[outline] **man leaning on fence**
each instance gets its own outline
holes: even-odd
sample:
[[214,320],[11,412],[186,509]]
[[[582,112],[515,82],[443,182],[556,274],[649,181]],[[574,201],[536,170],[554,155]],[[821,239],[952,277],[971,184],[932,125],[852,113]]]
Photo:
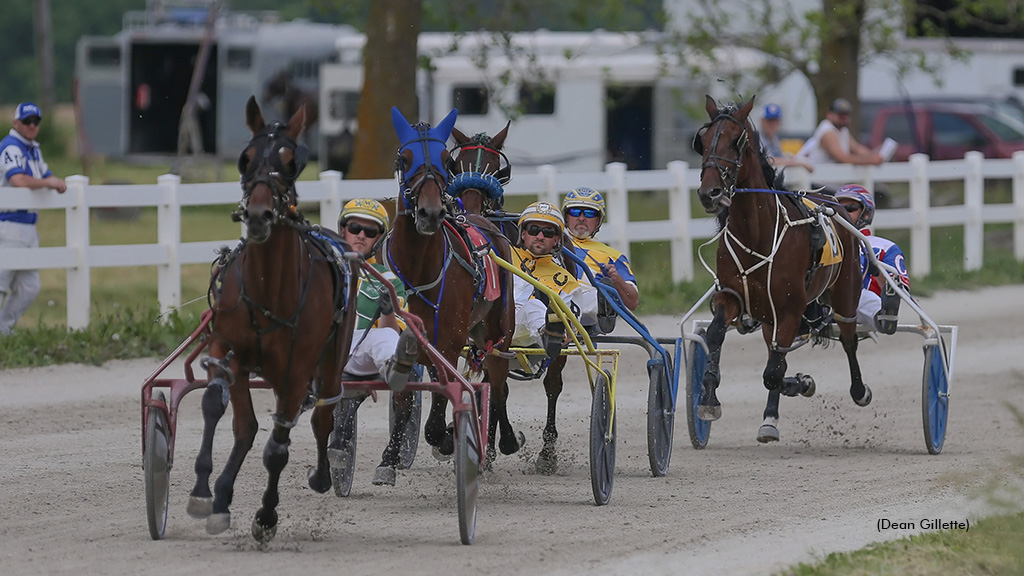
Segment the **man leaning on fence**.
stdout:
[[[30,102],[17,105],[12,129],[0,142],[0,187],[19,187],[33,189],[53,189],[60,193],[67,191],[65,182],[52,174],[44,160],[37,140],[42,115],[38,106]],[[7,335],[36,298],[40,289],[40,278],[37,270],[6,270],[0,270],[0,336]],[[39,246],[39,239],[36,227],[37,215],[34,211],[22,209],[18,210],[0,209],[0,248],[35,248]]]

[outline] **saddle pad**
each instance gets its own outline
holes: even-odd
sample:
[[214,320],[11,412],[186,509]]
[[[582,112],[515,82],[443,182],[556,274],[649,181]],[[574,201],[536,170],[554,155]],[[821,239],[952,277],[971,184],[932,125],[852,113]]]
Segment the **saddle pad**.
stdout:
[[[501,296],[501,288],[498,267],[489,254],[484,254],[481,259],[484,276],[482,280],[484,284],[483,296],[488,301],[493,301]],[[474,249],[478,249],[489,244],[489,240],[479,229],[474,226],[469,225],[465,227]]]
[[[826,241],[821,253],[820,261],[820,265],[827,266],[841,263],[843,259],[843,248],[838,237],[838,233],[835,222],[823,214],[817,214],[818,225],[824,233]],[[802,198],[802,202],[806,205],[808,209],[813,211],[818,205],[807,198]]]

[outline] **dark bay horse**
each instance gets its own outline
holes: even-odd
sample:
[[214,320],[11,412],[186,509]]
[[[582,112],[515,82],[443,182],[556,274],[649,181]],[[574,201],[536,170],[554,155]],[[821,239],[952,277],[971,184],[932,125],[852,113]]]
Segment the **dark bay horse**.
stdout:
[[[779,394],[807,393],[794,378],[786,378],[786,353],[794,349],[806,305],[819,298],[831,306],[839,326],[841,343],[848,359],[851,381],[850,394],[857,405],[865,406],[871,401],[871,392],[863,382],[857,358],[856,317],[861,281],[858,246],[849,231],[826,221],[826,242],[820,253],[812,248],[812,227],[817,220],[795,195],[769,187],[776,175],[759,143],[759,136],[748,118],[754,98],[742,105],[719,107],[709,95],[705,104],[710,120],[697,134],[692,145],[702,157],[699,199],[706,212],[717,214],[720,227],[717,254],[717,292],[712,299],[713,320],[707,331],[708,357],[697,415],[706,421],[721,417],[721,406],[715,393],[720,381],[720,355],[728,325],[735,324],[741,332],[753,330],[754,321],[762,323],[762,333],[769,352],[762,380],[769,392],[763,423],[756,438],[761,442],[778,440]],[[827,197],[811,195],[812,199],[836,209],[840,217],[848,217],[838,205]]]
[[[491,248],[503,259],[510,258],[511,249],[507,239],[487,220],[479,216],[458,214],[446,191],[451,158],[446,146],[458,112],[454,110],[435,127],[422,123],[412,125],[393,107],[392,120],[401,144],[397,161],[401,184],[395,224],[384,248],[385,261],[406,286],[409,309],[424,321],[428,337],[439,352],[454,365],[469,339],[484,353],[482,363],[492,391],[488,462],[493,460],[496,428],[502,433],[497,445],[504,455],[517,452],[522,443],[512,428],[506,409],[508,360],[488,353],[492,350],[507,352],[514,329],[514,307],[511,275],[498,268],[496,276],[488,276],[498,292],[486,289],[483,268],[487,265],[476,257],[466,236],[470,227],[475,228],[486,241],[481,251]],[[424,430],[424,439],[444,456],[454,451],[453,430],[446,423],[447,397],[433,393],[431,406]],[[427,365],[430,359],[421,353],[420,362]]]
[[[248,100],[245,112],[246,123],[253,135],[238,160],[243,194],[234,218],[246,224],[246,235],[236,248],[218,260],[210,291],[212,316],[209,357],[203,361],[210,379],[201,403],[205,430],[195,466],[197,478],[187,507],[190,516],[207,519],[207,533],[220,533],[230,527],[230,508],[236,476],[257,435],[258,425],[249,388],[250,373],[256,373],[272,386],[276,400],[273,427],[262,456],[270,478],[252,525],[255,539],[266,542],[276,534],[279,477],[288,460],[291,431],[303,410],[315,405],[311,421],[317,447],[316,467],[309,473],[309,486],[320,494],[332,488],[326,446],[333,424],[333,403],[340,399],[341,370],[347,360],[355,314],[335,313],[340,310],[354,310],[355,275],[342,270],[331,258],[329,249],[310,235],[312,228],[297,209],[295,182],[306,161],[304,150],[296,141],[304,127],[305,115],[301,108],[286,124],[267,124],[254,97]],[[215,428],[230,399],[233,411],[234,445],[211,497],[209,481],[212,470],[212,447]]]
[[452,137],[456,144],[452,151],[451,171],[454,178],[447,192],[456,199],[467,213],[485,215],[500,210],[503,205],[503,186],[507,184],[511,176],[511,166],[502,150],[510,125],[510,121],[504,128],[492,137],[483,132],[469,137],[456,128],[452,129]]

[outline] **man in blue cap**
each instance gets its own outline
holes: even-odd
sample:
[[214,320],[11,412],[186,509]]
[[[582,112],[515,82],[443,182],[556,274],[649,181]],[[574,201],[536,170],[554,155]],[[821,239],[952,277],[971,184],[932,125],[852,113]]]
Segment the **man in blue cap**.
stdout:
[[779,132],[781,127],[782,111],[779,105],[771,103],[765,106],[759,133],[762,147],[775,166],[780,167],[797,166],[812,172],[814,167],[810,164],[793,158],[787,155],[782,151],[779,136]]
[[[44,160],[37,140],[42,115],[39,106],[30,102],[23,102],[17,106],[12,129],[0,142],[0,187],[20,187],[34,189],[53,189],[60,193],[67,191],[65,182],[52,174]],[[38,270],[0,270],[0,336],[7,335],[35,299],[41,287]],[[40,246],[36,227],[37,213],[33,211],[23,210],[0,210],[0,248],[34,248]]]

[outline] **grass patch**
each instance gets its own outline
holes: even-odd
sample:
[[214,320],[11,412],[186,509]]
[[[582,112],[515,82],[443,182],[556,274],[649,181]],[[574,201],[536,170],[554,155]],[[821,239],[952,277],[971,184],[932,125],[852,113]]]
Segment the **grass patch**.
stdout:
[[796,576],[944,576],[950,574],[975,575],[1020,575],[1024,569],[1024,512],[986,518],[971,524],[970,530],[949,530],[926,533],[895,541],[873,544],[864,549],[852,552],[830,554],[817,564],[801,564],[780,574]]

